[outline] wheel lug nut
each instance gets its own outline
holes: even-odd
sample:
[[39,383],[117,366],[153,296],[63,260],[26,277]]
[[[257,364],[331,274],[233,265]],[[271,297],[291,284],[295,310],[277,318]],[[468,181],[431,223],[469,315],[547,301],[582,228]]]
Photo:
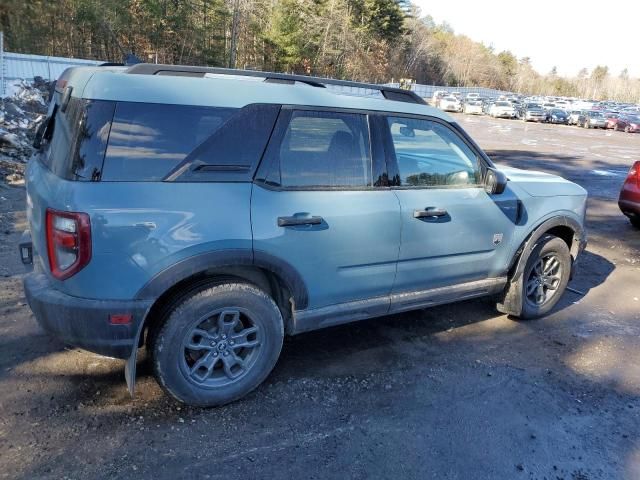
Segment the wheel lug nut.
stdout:
[[209,344],[213,347],[217,344],[215,343],[217,342],[213,341]]
[[232,340],[230,340],[229,343],[230,345],[234,345],[236,343]]
[[218,352],[214,352],[213,355],[215,357],[219,356],[218,355]]
[[223,340],[227,338],[228,337],[224,334],[223,333],[222,338]]
[[224,354],[224,356],[228,356],[229,352],[228,354],[228,351],[225,351]]

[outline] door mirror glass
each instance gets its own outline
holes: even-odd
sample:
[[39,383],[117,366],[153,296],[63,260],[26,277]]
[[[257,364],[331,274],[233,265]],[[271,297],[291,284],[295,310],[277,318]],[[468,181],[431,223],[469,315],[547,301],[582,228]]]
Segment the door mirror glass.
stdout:
[[502,194],[506,188],[507,183],[508,179],[504,173],[498,170],[492,168],[488,168],[486,173],[484,185],[485,185],[485,191],[489,194]]

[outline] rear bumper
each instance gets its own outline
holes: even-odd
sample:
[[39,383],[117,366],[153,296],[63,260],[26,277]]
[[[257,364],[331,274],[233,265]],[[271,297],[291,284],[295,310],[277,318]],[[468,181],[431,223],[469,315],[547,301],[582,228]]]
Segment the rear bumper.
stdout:
[[[127,301],[123,300],[101,300],[80,298],[67,295],[53,288],[47,277],[41,273],[31,273],[24,278],[24,289],[28,303],[38,322],[44,330],[68,344],[96,353],[122,359],[128,358],[133,350],[139,329],[151,304],[150,300]],[[112,325],[109,320],[111,314],[131,314],[132,318],[131,323],[124,325]]]
[[629,217],[640,217],[640,201],[638,202],[622,198],[620,198],[618,202],[619,207],[622,212]]

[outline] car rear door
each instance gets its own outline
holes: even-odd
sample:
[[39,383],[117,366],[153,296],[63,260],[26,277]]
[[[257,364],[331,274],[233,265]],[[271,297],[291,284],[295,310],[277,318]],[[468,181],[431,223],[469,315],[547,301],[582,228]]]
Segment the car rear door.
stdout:
[[387,312],[389,295],[393,284],[400,242],[400,209],[398,199],[390,189],[378,187],[384,175],[385,161],[383,147],[372,148],[368,114],[284,106],[254,182],[251,207],[254,255],[258,261],[263,257],[276,257],[301,278],[308,295],[308,304],[295,307],[313,309],[365,299],[378,298],[378,314]]
[[504,276],[509,261],[510,244],[517,219],[517,199],[509,189],[499,196],[488,195],[482,184],[483,171],[478,153],[446,122],[433,119],[386,116],[387,136],[386,147],[390,165],[390,174],[399,185],[393,188],[400,201],[402,221],[400,256],[393,291],[394,296],[410,291],[431,289]]

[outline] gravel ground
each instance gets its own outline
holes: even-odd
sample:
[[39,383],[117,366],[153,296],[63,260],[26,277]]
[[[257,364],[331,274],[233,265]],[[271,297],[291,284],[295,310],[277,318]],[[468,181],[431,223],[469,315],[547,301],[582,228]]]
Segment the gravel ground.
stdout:
[[567,292],[553,314],[537,321],[519,322],[498,314],[488,300],[476,300],[337,327],[288,339],[279,362],[266,383],[245,399],[223,408],[205,410],[180,407],[165,398],[153,379],[144,354],[139,360],[138,395],[129,399],[123,377],[123,362],[66,347],[42,332],[25,304],[16,245],[25,223],[23,187],[0,187],[0,478],[268,478],[607,479],[640,479],[640,306],[640,235],[620,213],[615,202],[621,184],[632,161],[640,158],[640,135],[461,116],[457,119],[499,163],[560,174],[584,186],[590,193],[588,220],[590,243],[571,287],[585,294]]

